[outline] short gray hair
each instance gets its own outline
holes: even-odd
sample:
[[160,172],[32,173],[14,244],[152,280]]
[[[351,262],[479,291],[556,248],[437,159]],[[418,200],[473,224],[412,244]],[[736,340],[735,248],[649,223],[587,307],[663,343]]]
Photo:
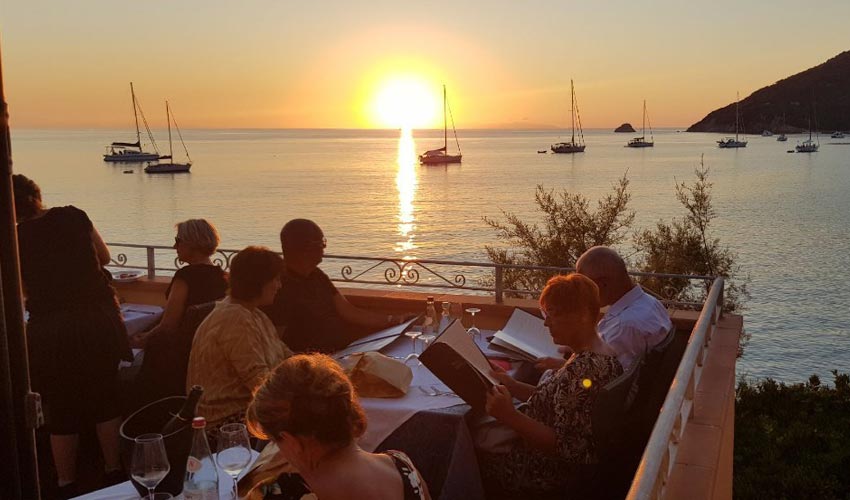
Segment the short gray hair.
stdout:
[[212,255],[216,250],[220,242],[219,234],[214,226],[204,219],[190,219],[176,224],[177,232],[177,238],[207,255]]

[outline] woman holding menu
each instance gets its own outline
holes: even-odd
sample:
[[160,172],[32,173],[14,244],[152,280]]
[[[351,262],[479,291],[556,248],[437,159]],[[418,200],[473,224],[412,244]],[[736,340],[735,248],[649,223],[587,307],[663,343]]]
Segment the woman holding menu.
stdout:
[[[600,306],[597,286],[590,279],[578,274],[550,278],[540,298],[540,305],[545,317],[545,323],[556,344],[569,346],[574,353],[564,366],[556,371],[546,372],[535,387],[519,382],[500,370],[492,375],[504,385],[494,386],[487,395],[486,412],[515,431],[522,438],[507,454],[481,453],[481,469],[485,485],[494,491],[521,492],[527,496],[556,491],[564,492],[579,479],[579,466],[598,462],[592,432],[591,411],[599,389],[624,372],[614,352],[597,334],[596,325]],[[514,408],[512,397],[525,402],[520,408]]]

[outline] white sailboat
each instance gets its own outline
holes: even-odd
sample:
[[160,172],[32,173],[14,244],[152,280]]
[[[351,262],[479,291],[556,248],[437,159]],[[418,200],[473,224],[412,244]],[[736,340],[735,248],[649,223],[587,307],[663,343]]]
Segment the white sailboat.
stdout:
[[637,148],[654,147],[654,139],[651,126],[650,122],[650,130],[651,140],[646,142],[645,135],[645,131],[646,125],[649,120],[647,111],[646,106],[646,102],[644,99],[643,106],[643,115],[642,136],[631,139],[627,144],[627,147]]
[[444,114],[444,143],[443,147],[437,149],[429,150],[419,156],[419,160],[421,164],[432,165],[440,164],[461,163],[462,157],[453,118],[452,119],[453,131],[458,151],[456,155],[449,155],[447,149],[447,126],[449,110],[446,92],[446,86],[443,84],[443,98],[444,104],[443,108]]
[[[570,142],[562,142],[551,145],[551,150],[555,153],[575,153],[584,152],[586,147],[583,137],[583,131],[581,126],[580,117],[577,105],[577,101],[575,95],[573,80],[571,78],[571,122],[572,134]],[[576,141],[576,122],[578,122],[579,132],[579,142]]]
[[747,146],[747,140],[739,140],[739,125],[740,121],[739,114],[739,97],[736,93],[736,106],[735,135],[734,139],[730,137],[724,138],[717,142],[719,148],[742,148]]
[[[118,142],[113,142],[107,147],[106,152],[103,156],[103,160],[107,162],[139,162],[157,160],[160,156],[157,147],[140,106],[136,98],[134,91],[133,83],[130,81],[131,95],[137,139],[136,143]],[[143,150],[140,138],[139,119],[139,114],[142,114],[142,119],[152,146],[155,152],[146,152]]]
[[786,125],[785,113],[783,112],[782,132],[780,134],[777,138],[776,140],[780,142],[785,142],[787,141],[787,137],[785,133]]
[[808,139],[798,143],[795,147],[796,152],[801,153],[810,153],[817,152],[819,148],[819,142],[813,141],[812,137],[812,133],[811,118],[809,120],[809,134]]
[[[166,101],[166,107],[168,127],[169,147],[169,155],[160,157],[163,159],[172,160],[168,162],[152,163],[147,165],[143,170],[147,173],[174,173],[189,172],[192,165],[190,157],[178,125],[170,111],[168,101]],[[171,121],[173,121],[182,145],[186,154],[187,159],[187,163],[173,163],[173,153],[171,127]]]

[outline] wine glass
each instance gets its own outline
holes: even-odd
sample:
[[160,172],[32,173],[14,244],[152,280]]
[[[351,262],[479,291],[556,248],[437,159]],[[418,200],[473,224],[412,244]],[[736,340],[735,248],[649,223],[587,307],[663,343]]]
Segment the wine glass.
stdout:
[[418,364],[418,354],[416,351],[416,344],[417,338],[423,334],[420,330],[415,330],[411,329],[403,333],[404,335],[412,339],[412,352],[405,357],[404,360],[405,364],[409,361],[413,359],[417,360]]
[[479,338],[481,333],[479,329],[475,325],[475,314],[481,311],[481,309],[476,307],[471,307],[466,309],[465,311],[471,315],[471,325],[467,332],[470,336],[472,336],[474,340]]
[[233,480],[232,489],[232,498],[238,499],[236,479],[242,471],[250,464],[252,456],[250,444],[246,426],[241,423],[224,424],[219,430],[217,462],[218,466],[228,474]]
[[154,500],[154,488],[166,477],[170,470],[170,466],[165,448],[162,434],[142,434],[135,438],[135,441],[131,463],[131,478],[148,490],[148,496],[149,500]]

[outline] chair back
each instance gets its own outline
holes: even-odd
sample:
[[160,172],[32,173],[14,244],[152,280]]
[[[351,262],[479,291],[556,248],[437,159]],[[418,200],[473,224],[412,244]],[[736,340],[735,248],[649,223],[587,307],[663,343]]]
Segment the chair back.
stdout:
[[593,433],[600,462],[604,462],[608,456],[614,455],[624,433],[628,428],[627,418],[637,392],[637,380],[643,366],[643,355],[635,360],[631,367],[618,377],[606,384],[599,392],[594,403],[591,416]]

